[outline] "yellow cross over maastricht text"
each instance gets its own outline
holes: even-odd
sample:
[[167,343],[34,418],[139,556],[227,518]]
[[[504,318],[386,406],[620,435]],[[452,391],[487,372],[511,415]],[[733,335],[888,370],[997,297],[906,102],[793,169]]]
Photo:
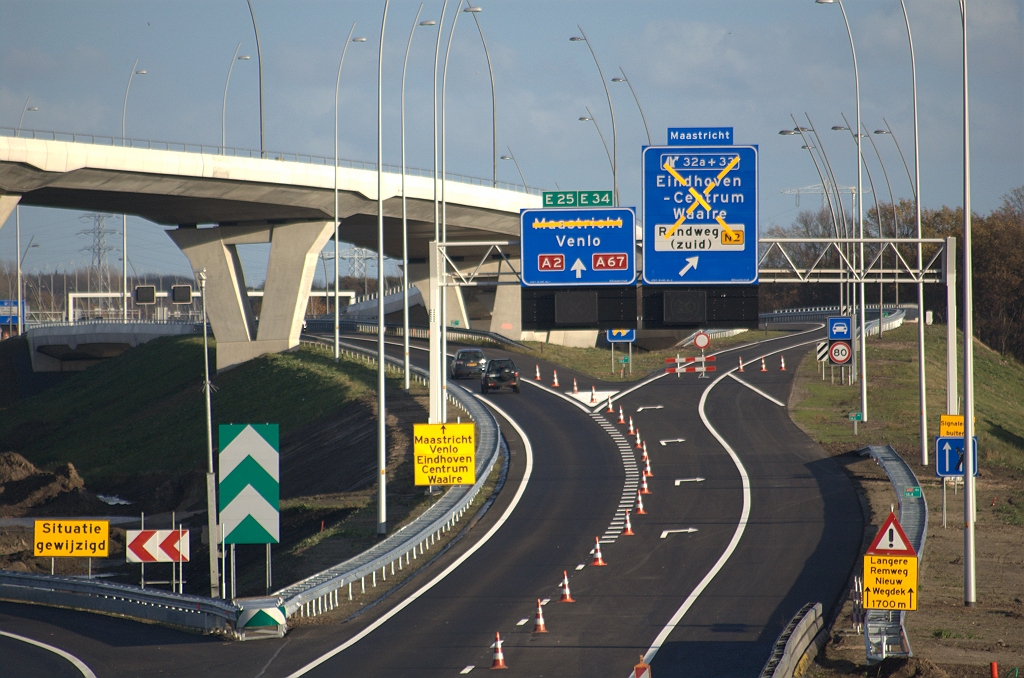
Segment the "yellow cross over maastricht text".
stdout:
[[[719,172],[714,182],[708,182],[702,194],[694,189],[668,162],[662,167],[673,176],[681,185],[686,186],[695,200],[681,215],[672,228],[667,231],[665,238],[667,239],[672,236],[676,229],[692,214],[696,207],[701,206],[710,213],[712,210],[706,199],[711,192],[721,181],[739,162],[738,154],[730,161],[728,165]],[[725,240],[729,240],[731,244],[742,244],[742,235],[732,230],[721,216],[715,216],[716,220],[725,231]]]

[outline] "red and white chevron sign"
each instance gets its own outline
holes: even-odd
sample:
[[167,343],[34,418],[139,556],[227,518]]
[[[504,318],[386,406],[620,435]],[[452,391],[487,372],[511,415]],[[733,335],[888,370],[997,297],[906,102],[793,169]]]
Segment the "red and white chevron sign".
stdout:
[[126,530],[126,550],[127,562],[147,563],[152,562],[188,562],[190,553],[189,530]]

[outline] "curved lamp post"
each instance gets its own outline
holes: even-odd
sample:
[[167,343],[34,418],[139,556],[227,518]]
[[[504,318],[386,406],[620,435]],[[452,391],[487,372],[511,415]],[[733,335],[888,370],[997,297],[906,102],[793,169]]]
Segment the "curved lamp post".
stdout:
[[38,107],[29,107],[30,96],[26,98],[26,102],[23,108],[23,111],[19,120],[18,128],[16,129],[16,137],[21,130],[26,112],[31,111],[35,112],[39,110]]
[[520,166],[512,151],[510,147],[506,146],[510,154],[501,156],[500,160],[512,160],[514,163],[519,173],[524,186],[528,191],[528,186]]
[[222,109],[222,136],[221,153],[224,155],[226,147],[226,103],[229,83],[235,61],[243,61],[250,60],[250,56],[246,55],[239,56],[238,52],[242,43],[239,42],[232,58],[227,75],[224,91]]
[[[430,358],[429,373],[429,423],[440,423],[444,397],[444,386],[442,382],[446,367],[446,361],[441,348],[441,334],[442,330],[441,309],[442,288],[438,285],[441,271],[437,256],[428,257],[428,265],[433,265],[434,269],[429,277],[429,354]],[[441,41],[448,0],[444,0],[435,45],[435,52],[433,68],[433,94],[432,105],[433,133],[433,172],[434,244],[430,246],[436,251],[437,246],[441,241],[440,207],[438,185],[439,158],[438,139],[438,70]]]
[[465,12],[472,13],[475,22],[482,42],[488,67],[490,77],[492,100],[492,158],[493,168],[492,183],[493,187],[497,187],[497,180],[496,176],[498,159],[496,141],[496,93],[494,76],[491,59],[487,45],[477,14],[481,12],[482,7],[469,5],[461,11]]
[[619,206],[619,194],[617,180],[617,132],[615,120],[614,110],[609,90],[600,65],[595,52],[585,33],[579,24],[578,28],[582,37],[576,36],[570,38],[570,42],[577,42],[582,41],[586,43],[591,53],[598,70],[605,91],[610,113],[612,127],[613,145],[612,159],[613,185],[613,193],[615,206]]
[[[858,295],[860,299],[859,314],[859,326],[861,330],[859,343],[860,383],[860,401],[863,420],[868,422],[867,395],[866,354],[866,335],[864,328],[866,317],[864,302],[865,285],[862,280],[858,286]],[[859,76],[855,47],[849,22],[841,0],[814,0],[818,4],[838,4],[841,10],[847,30],[850,42],[853,61],[855,81],[856,115],[856,129],[861,129],[861,118]],[[856,133],[858,171],[857,176],[857,226],[859,239],[864,239],[862,176],[862,152],[860,135]],[[864,245],[862,241],[859,246],[859,261],[862,269],[864,262]]]
[[[122,321],[127,324],[128,316],[127,264],[127,227],[126,214],[122,213],[123,229],[123,236],[122,289],[123,293],[122,306]],[[127,84],[123,107],[122,124],[122,144],[126,146],[126,114],[128,97],[134,74],[142,75],[147,74],[147,70],[136,70],[139,59],[137,58],[132,68]]]
[[336,81],[335,103],[334,138],[334,247],[334,355],[335,362],[340,362],[340,327],[339,282],[340,278],[339,267],[339,219],[338,166],[339,127],[338,123],[339,113],[339,100],[340,78],[347,48],[352,42],[361,43],[366,42],[366,37],[351,38],[356,24],[354,21],[345,42],[340,60]]
[[625,82],[629,88],[640,113],[648,141],[648,145],[652,146],[653,144],[644,112],[631,82],[620,65],[619,69],[622,74],[622,78],[616,77],[612,78],[612,83],[620,83]]
[[613,182],[614,184],[615,172],[615,164],[611,153],[600,128],[589,107],[585,107],[588,113],[588,116],[582,116],[578,118],[579,121],[586,122],[593,122],[598,132],[605,149],[613,176]]
[[259,107],[260,129],[260,144],[261,158],[265,156],[264,147],[264,106],[261,45],[258,30],[257,24],[251,0],[247,0],[253,25],[257,49],[258,72],[259,86]]
[[421,2],[410,32],[402,72],[401,101],[401,162],[402,166],[401,177],[402,209],[403,285],[403,345],[404,391],[409,392],[411,384],[409,325],[408,264],[408,238],[406,188],[405,184],[406,178],[405,91],[406,76],[409,56],[416,26],[434,26],[438,23],[432,20],[418,21],[423,7]]

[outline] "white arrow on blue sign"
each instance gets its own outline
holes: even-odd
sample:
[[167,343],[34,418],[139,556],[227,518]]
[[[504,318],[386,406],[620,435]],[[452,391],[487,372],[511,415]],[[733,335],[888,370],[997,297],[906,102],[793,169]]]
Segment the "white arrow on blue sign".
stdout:
[[551,209],[525,209],[521,211],[521,272],[523,286],[574,286],[629,285],[636,282],[635,253],[635,217],[632,208],[610,208]]
[[[964,477],[964,437],[936,437],[936,477]],[[978,446],[977,437],[975,436],[972,443],[973,451],[972,457],[973,467],[973,476],[978,476]]]
[[828,317],[828,337],[830,341],[843,340],[850,340],[852,337],[851,331],[852,323],[851,319],[847,317]]
[[648,147],[643,150],[643,197],[645,212],[643,236],[643,281],[648,284],[699,284],[713,285],[758,283],[758,158],[756,146],[705,145]]

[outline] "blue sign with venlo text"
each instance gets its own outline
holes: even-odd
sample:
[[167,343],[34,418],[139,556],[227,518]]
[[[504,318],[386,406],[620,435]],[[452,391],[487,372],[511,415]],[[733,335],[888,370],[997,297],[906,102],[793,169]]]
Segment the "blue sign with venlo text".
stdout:
[[632,208],[609,207],[577,209],[521,209],[521,274],[523,286],[575,286],[630,285],[636,281],[635,248],[635,217]]
[[643,199],[644,203],[643,254],[643,282],[654,285],[709,285],[756,284],[758,280],[758,155],[756,146],[731,146],[687,146],[646,147],[643,151]]

